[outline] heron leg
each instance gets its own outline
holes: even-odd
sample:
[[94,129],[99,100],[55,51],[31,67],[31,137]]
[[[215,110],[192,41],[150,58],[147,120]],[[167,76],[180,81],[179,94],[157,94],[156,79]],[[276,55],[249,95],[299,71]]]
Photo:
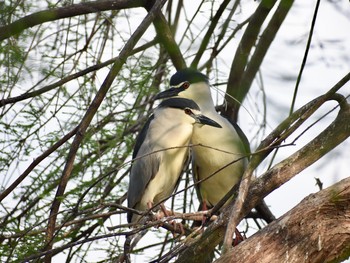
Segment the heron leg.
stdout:
[[[206,200],[203,200],[202,207],[202,211],[207,211],[208,209],[207,203]],[[206,222],[208,217],[205,215],[203,215],[202,222],[202,227],[204,227],[205,223]]]
[[[169,223],[173,226],[174,230],[172,233],[174,237],[176,236],[175,233],[179,231],[176,230],[179,228],[180,236],[184,235],[185,233],[183,226],[181,223],[178,223],[174,220],[169,221]],[[174,214],[174,212],[170,210],[167,210],[163,203],[160,205],[161,210],[165,217],[173,216]]]
[[232,244],[234,246],[238,245],[240,243],[245,240],[245,236],[244,238],[237,228],[236,227],[235,232],[235,237]]
[[173,214],[172,211],[167,210],[164,205],[163,203],[161,204],[160,205],[160,210],[156,213],[155,218],[156,216],[156,220],[160,220],[165,217],[169,216]]
[[167,217],[173,215],[173,212],[171,210],[167,210],[164,204],[162,204],[164,203],[160,204],[160,207],[165,217],[166,216]]
[[153,202],[152,201],[148,201],[147,203],[147,207],[150,211],[153,207]]

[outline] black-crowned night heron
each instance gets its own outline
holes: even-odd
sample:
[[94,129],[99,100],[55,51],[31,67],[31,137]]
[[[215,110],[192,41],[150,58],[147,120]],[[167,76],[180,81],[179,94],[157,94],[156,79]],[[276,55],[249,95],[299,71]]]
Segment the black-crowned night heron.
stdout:
[[[192,100],[181,98],[172,98],[167,100],[162,101],[148,120],[141,131],[137,139],[134,150],[133,155],[134,160],[131,168],[128,195],[128,207],[142,211],[146,211],[170,196],[173,191],[180,176],[189,151],[188,146],[193,132],[193,128],[209,125],[215,130],[220,130],[221,126],[216,122],[201,114],[199,106]],[[140,219],[139,215],[128,212],[127,218],[128,222],[136,222]]]
[[171,88],[160,93],[155,97],[158,99],[177,96],[194,100],[200,108],[203,114],[214,120],[222,126],[222,129],[215,129],[209,126],[198,126],[194,128],[192,139],[193,149],[193,170],[195,181],[205,180],[198,184],[199,192],[199,198],[202,203],[202,209],[205,210],[217,204],[233,186],[239,182],[247,163],[249,154],[249,144],[245,136],[237,124],[233,124],[219,114],[217,112],[214,105],[207,76],[193,69],[185,69],[179,71],[171,77],[170,84]]

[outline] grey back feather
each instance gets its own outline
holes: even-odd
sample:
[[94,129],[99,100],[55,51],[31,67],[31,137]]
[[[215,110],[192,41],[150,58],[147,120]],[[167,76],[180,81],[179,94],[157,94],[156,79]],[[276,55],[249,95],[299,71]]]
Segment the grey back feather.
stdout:
[[[128,196],[128,207],[134,208],[141,200],[146,188],[149,183],[158,172],[161,160],[160,158],[160,154],[156,153],[152,153],[153,149],[152,149],[147,146],[141,147],[138,152],[137,157],[141,157],[134,161],[132,165],[130,176],[130,181],[129,185]],[[130,223],[132,218],[132,213],[128,212],[127,218]]]

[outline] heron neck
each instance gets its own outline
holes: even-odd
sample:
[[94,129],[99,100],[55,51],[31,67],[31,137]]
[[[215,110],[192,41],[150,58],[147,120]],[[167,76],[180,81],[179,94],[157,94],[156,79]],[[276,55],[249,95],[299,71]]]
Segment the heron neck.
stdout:
[[210,113],[216,113],[216,112],[213,102],[206,101],[202,103],[197,103],[201,110],[201,111],[204,115],[208,115]]
[[195,101],[201,109],[202,113],[209,112],[215,112],[215,108],[213,100],[211,95],[210,88],[206,83],[205,85],[201,85],[195,88],[196,92],[196,94],[194,94],[195,100]]

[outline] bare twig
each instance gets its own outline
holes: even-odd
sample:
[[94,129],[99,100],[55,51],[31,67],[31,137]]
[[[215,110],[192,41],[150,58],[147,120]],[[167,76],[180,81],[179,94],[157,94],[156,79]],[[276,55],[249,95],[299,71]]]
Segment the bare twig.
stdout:
[[306,62],[309,52],[311,44],[313,33],[315,25],[319,7],[320,3],[320,0],[317,0],[315,8],[311,25],[308,38],[307,43],[305,50],[304,55],[300,69],[298,75],[297,80],[295,86],[293,97],[290,109],[290,114],[294,111],[294,107],[299,86],[302,75]]
[[[37,90],[31,92],[27,92],[18,96],[6,98],[7,99],[1,99],[0,102],[0,107],[4,107],[3,106],[21,101],[38,96],[49,91],[59,87],[70,81],[78,78],[92,72],[96,71],[114,63],[118,58],[119,57],[115,57],[106,61],[89,67],[85,69],[65,77],[56,82],[49,85],[43,87]],[[139,47],[134,49],[131,53],[131,54],[135,54],[138,52],[142,51],[147,48],[154,45],[158,41],[154,40],[153,40],[148,43]]]
[[[54,230],[55,228],[57,215],[61,202],[61,198],[64,194],[67,183],[73,168],[74,161],[81,142],[88,127],[92,119],[96,113],[111,85],[117,75],[136,44],[152,22],[160,9],[167,0],[160,0],[155,2],[149,13],[146,16],[127,42],[121,51],[118,58],[114,64],[99,90],[78,127],[78,129],[70,150],[56,194],[52,204],[46,234],[46,244],[45,249],[46,251],[51,250],[53,243]],[[51,262],[51,253],[45,256],[45,262],[47,263]]]
[[35,159],[19,177],[7,188],[4,191],[0,193],[0,202],[20,184],[29,174],[39,163],[47,157],[53,152],[66,142],[77,132],[78,128],[76,127],[71,131],[59,140],[52,146],[47,150]]
[[[340,95],[333,94],[350,80],[350,72],[325,94],[303,107],[303,112],[310,114],[320,107],[326,101],[332,99],[336,99],[339,103],[341,107],[340,113],[332,124],[331,124],[314,139],[302,148],[281,162],[277,164],[255,180],[252,183],[241,211],[237,211],[238,222],[266,196],[274,190],[286,182],[326,154],[350,136],[350,107]],[[176,262],[186,262],[186,259],[191,258],[195,261],[201,262],[203,251],[207,252],[213,250],[223,239],[227,223],[232,214],[233,210],[229,209],[225,209],[217,221],[212,223],[198,240],[193,240],[184,250]],[[263,141],[259,149],[269,146],[276,140],[276,136],[286,129],[286,123],[283,123]],[[307,115],[299,115],[301,119],[305,118]],[[264,158],[262,154],[254,158]]]
[[239,86],[241,90],[240,95],[244,98],[249,90],[252,83],[262,63],[264,58],[280,28],[289,11],[293,4],[294,0],[282,0],[279,4],[276,10],[263,33],[261,35],[254,51],[250,58],[243,75],[242,74]]
[[[254,46],[258,37],[261,27],[277,0],[269,1],[271,0],[262,0],[256,10],[250,19],[246,30],[240,42],[233,60],[227,86],[227,93],[229,94],[240,102],[242,102],[243,98],[244,91],[240,89],[240,83],[247,65],[250,53]],[[237,121],[238,111],[239,107],[239,103],[231,100],[230,97],[226,96],[227,101],[230,107],[222,114],[227,117],[232,121]]]
[[182,69],[186,67],[186,63],[183,57],[179,47],[175,41],[174,37],[167,20],[161,12],[160,11],[157,15],[157,16],[153,22],[157,33],[157,37],[159,38],[159,41],[167,52],[172,62],[176,69]]
[[230,2],[230,0],[224,0],[221,4],[215,15],[211,20],[210,26],[209,26],[207,31],[201,42],[200,46],[191,64],[191,67],[196,68],[197,68],[200,60],[204,53],[207,48],[213,33],[217,25],[227,6]]
[[24,17],[8,25],[0,27],[0,41],[9,38],[9,37],[20,33],[24,30],[34,26],[42,24],[50,21],[54,21],[59,19],[72,17],[80,15],[99,12],[109,10],[117,10],[144,6],[145,1],[141,0],[105,0],[101,1],[97,1],[75,4],[63,7],[40,11]]

